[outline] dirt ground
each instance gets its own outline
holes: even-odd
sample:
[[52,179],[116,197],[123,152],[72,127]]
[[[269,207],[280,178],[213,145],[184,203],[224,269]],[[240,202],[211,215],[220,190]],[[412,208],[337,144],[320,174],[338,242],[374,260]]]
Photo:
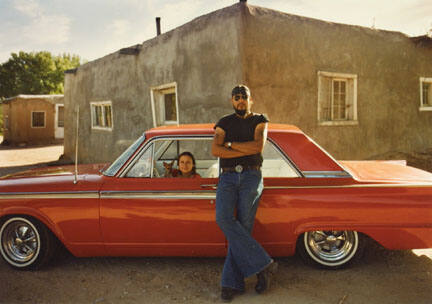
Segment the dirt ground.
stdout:
[[[65,252],[61,252],[53,263],[38,271],[17,271],[12,269],[4,262],[0,261],[0,303],[196,303],[219,303],[219,280],[224,259],[194,258],[76,258]],[[258,296],[254,291],[255,277],[247,279],[247,290],[245,294],[235,298],[232,303],[305,303],[310,304],[399,303],[432,304],[432,249],[423,250],[389,251],[370,241],[364,257],[361,262],[347,269],[331,271],[317,269],[305,266],[298,256],[276,259],[279,264],[279,269],[270,292]],[[11,148],[0,147],[0,176],[30,167],[36,162],[39,167],[44,163],[57,160],[62,152],[62,146]]]

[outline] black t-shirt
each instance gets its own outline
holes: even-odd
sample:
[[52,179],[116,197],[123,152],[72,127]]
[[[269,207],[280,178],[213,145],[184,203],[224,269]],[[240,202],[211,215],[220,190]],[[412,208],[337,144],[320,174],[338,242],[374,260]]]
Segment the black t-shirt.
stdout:
[[[261,123],[265,123],[269,121],[265,115],[253,113],[254,114],[245,119],[238,117],[234,112],[233,114],[222,117],[217,123],[214,128],[219,127],[225,131],[225,142],[242,142],[253,141],[256,126]],[[220,167],[234,167],[239,164],[246,166],[261,166],[263,161],[262,154],[258,152],[258,154],[251,155],[235,158],[220,158]]]

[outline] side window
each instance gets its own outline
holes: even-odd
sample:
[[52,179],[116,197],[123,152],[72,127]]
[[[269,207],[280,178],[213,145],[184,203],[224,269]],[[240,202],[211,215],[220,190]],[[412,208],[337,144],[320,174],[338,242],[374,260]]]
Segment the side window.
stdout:
[[127,172],[126,177],[151,177],[152,159],[152,157],[153,145],[152,145],[146,149],[139,157],[131,169]]
[[263,153],[263,160],[264,158],[262,169],[262,173],[263,177],[297,177],[299,176],[296,171],[289,163],[282,154],[275,146],[271,141],[267,140]]
[[173,168],[178,169],[177,159],[178,155],[186,151],[191,152],[195,158],[196,164],[196,172],[203,178],[214,178],[218,177],[218,159],[211,154],[212,138],[198,138],[194,139],[188,138],[183,139],[163,139],[155,141],[155,164],[154,177],[163,177],[165,172],[163,162],[170,163],[174,160]]

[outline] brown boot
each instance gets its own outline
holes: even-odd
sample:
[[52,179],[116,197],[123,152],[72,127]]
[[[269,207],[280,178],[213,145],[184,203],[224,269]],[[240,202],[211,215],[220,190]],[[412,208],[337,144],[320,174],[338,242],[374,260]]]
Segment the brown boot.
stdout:
[[258,279],[257,283],[255,287],[256,292],[260,294],[269,289],[272,278],[272,276],[276,273],[278,266],[278,264],[272,260],[272,262],[263,270],[257,274],[257,279]]

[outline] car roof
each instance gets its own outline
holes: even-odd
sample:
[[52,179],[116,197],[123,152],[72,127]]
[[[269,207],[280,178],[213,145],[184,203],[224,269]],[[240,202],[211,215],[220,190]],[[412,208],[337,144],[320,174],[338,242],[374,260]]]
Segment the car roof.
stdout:
[[[190,124],[174,125],[170,125],[162,126],[150,129],[145,133],[147,138],[158,136],[175,135],[210,135],[214,134],[214,128],[215,124],[209,123],[205,124]],[[292,125],[284,124],[279,124],[269,123],[268,128],[269,132],[281,132],[304,133],[297,127]]]

